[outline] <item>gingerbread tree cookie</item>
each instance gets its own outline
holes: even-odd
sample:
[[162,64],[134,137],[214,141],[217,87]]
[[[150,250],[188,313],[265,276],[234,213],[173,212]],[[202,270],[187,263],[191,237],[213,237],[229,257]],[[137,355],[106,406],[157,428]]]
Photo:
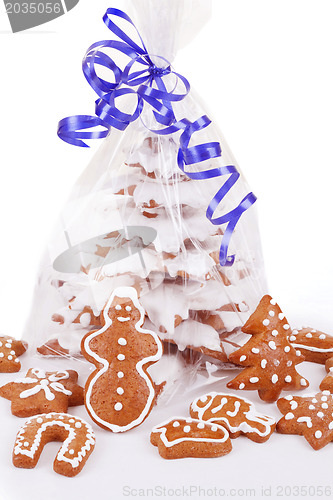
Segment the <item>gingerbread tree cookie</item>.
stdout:
[[102,427],[113,432],[121,432],[126,431],[141,424],[151,411],[156,398],[156,393],[153,381],[147,371],[148,367],[160,359],[163,352],[162,343],[154,332],[142,328],[144,317],[144,311],[138,300],[136,290],[131,287],[120,287],[113,292],[103,313],[104,326],[99,330],[91,332],[83,338],[81,348],[83,353],[87,360],[95,364],[97,369],[89,376],[85,389],[85,404],[88,412],[93,420]]
[[333,397],[328,391],[324,391],[313,396],[303,397],[289,396],[279,399],[277,403],[278,409],[285,415],[278,421],[276,429],[279,433],[303,435],[309,443],[315,450],[319,450],[333,440]]
[[0,388],[0,396],[12,401],[11,408],[12,414],[19,417],[29,417],[40,413],[59,412],[67,412],[68,406],[75,406],[83,404],[83,388],[77,384],[78,379],[78,375],[76,371],[72,370],[52,372],[46,372],[41,369],[29,369],[25,377],[6,384]]
[[320,384],[320,390],[325,391],[323,390],[327,390],[331,393],[333,393],[333,357],[326,360],[325,367],[327,374],[324,378]]
[[270,296],[266,295],[261,300],[256,310],[248,320],[241,330],[253,336],[243,347],[230,355],[230,361],[245,367],[243,371],[226,385],[230,388],[234,389],[257,390],[261,399],[267,402],[273,402],[277,400],[282,390],[302,389],[309,386],[309,382],[297,372],[295,366],[305,359],[300,352],[294,349],[288,338],[291,334],[290,326],[280,308]]
[[28,346],[26,342],[20,341],[8,336],[0,336],[0,372],[8,373],[17,372],[21,369],[21,364],[18,358],[20,356],[25,352]]

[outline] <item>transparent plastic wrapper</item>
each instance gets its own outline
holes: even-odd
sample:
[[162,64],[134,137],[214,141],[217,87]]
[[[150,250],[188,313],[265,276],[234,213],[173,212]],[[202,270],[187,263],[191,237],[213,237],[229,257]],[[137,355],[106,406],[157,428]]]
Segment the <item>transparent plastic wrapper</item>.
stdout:
[[[133,287],[145,312],[144,327],[157,333],[164,344],[164,354],[160,360],[149,368],[150,375],[164,396],[170,397],[181,388],[225,377],[229,354],[248,340],[240,330],[266,290],[260,242],[254,205],[244,212],[233,231],[228,252],[235,255],[233,266],[221,266],[219,260],[220,248],[226,225],[214,225],[206,216],[207,208],[225,180],[219,176],[195,181],[178,167],[180,133],[160,135],[150,130],[157,128],[154,114],[148,105],[139,118],[122,130],[112,128],[92,160],[75,185],[69,200],[62,212],[41,264],[31,315],[25,334],[31,350],[39,356],[63,356],[89,367],[80,350],[81,339],[89,331],[103,327],[103,310],[113,292],[119,287]],[[190,40],[209,18],[211,4],[206,0],[134,0],[132,6],[135,12],[134,20],[156,65],[166,67],[174,58],[178,49]],[[200,144],[218,141],[222,149],[221,156],[190,165],[187,170],[194,172],[231,165],[238,167],[222,135],[214,122],[199,132],[196,139]],[[185,98],[173,104],[173,110],[178,119],[185,118],[191,122],[206,114],[199,99],[192,89]],[[250,191],[242,174],[218,206],[217,213],[231,212]],[[164,79],[166,87],[175,85],[174,74],[169,74]],[[130,95],[125,97],[122,110],[133,106]]]

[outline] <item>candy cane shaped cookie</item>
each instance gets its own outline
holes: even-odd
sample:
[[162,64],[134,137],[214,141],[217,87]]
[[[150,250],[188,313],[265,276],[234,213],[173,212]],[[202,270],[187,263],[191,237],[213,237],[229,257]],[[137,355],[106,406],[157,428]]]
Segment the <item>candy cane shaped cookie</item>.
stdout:
[[260,443],[267,441],[274,431],[276,423],[272,417],[266,416],[257,412],[252,402],[244,398],[237,397],[230,394],[218,393],[212,392],[198,398],[190,404],[190,413],[192,417],[223,426],[229,431],[231,438],[236,438],[240,435],[243,434],[253,441]]
[[77,475],[82,469],[85,463],[94,449],[95,442],[95,438],[93,430],[91,426],[81,418],[63,413],[49,413],[36,416],[28,420],[18,433],[15,442],[13,452],[13,464],[19,468],[35,468],[44,447],[48,442],[55,441],[64,441],[56,457],[53,467],[55,472],[70,477]]
[[123,432],[131,429],[141,424],[151,411],[156,398],[156,393],[153,381],[147,372],[147,368],[161,358],[163,352],[162,343],[154,332],[142,328],[145,313],[139,302],[135,288],[129,287],[120,287],[113,292],[103,312],[103,318],[104,326],[99,330],[91,332],[83,338],[81,346],[83,355],[96,366],[96,370],[89,376],[85,388],[85,405],[90,416],[101,427],[114,432]]
[[232,447],[228,432],[224,427],[199,420],[190,418],[186,419],[182,417],[178,418],[174,417],[173,418],[155,427],[152,431],[150,438],[152,444],[158,447],[159,454],[166,459],[173,459],[190,457],[203,458],[209,458],[218,457],[229,453],[232,449]]

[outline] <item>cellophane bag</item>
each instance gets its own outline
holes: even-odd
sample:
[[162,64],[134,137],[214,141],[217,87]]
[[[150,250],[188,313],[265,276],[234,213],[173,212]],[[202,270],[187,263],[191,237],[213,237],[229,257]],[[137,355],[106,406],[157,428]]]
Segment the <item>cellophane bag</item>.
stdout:
[[[206,210],[228,177],[216,176],[200,179],[191,178],[178,166],[181,131],[162,135],[152,130],[161,128],[149,103],[145,101],[141,115],[123,130],[112,127],[91,162],[76,183],[69,199],[62,212],[41,264],[30,318],[25,333],[31,351],[38,356],[65,357],[89,367],[80,350],[81,339],[89,331],[101,328],[103,310],[111,295],[118,287],[133,287],[146,314],[144,327],[157,333],[164,344],[164,353],[160,361],[148,368],[154,383],[164,388],[159,402],[194,383],[204,384],[224,377],[229,364],[228,355],[248,340],[241,328],[266,290],[265,277],[254,204],[244,211],[233,231],[229,246],[229,254],[235,256],[233,266],[220,266],[220,247],[228,224],[215,225],[206,217]],[[192,39],[209,17],[211,4],[206,0],[132,0],[133,19],[156,66],[166,68],[173,61],[178,49]],[[188,165],[186,171],[194,173],[233,165],[239,171],[237,164],[214,120],[210,125],[197,132],[192,144],[206,144],[218,140],[222,151],[221,155]],[[192,89],[183,99],[171,104],[177,120],[192,122],[205,115],[205,109]],[[216,215],[230,213],[250,191],[242,173],[239,178],[216,207]],[[166,90],[181,86],[183,82],[172,73],[162,76]],[[133,94],[123,96],[123,111],[133,108]]]

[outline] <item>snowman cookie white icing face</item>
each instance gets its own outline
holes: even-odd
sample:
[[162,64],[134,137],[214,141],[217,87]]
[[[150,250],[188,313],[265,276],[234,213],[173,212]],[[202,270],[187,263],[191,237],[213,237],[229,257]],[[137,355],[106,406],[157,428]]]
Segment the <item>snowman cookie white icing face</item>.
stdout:
[[115,289],[103,313],[105,324],[102,329],[87,334],[82,340],[82,353],[90,362],[94,363],[97,369],[89,377],[86,385],[85,398],[85,404],[88,412],[93,420],[103,428],[116,432],[126,431],[141,424],[151,410],[155,400],[155,387],[146,369],[152,364],[158,361],[162,355],[162,344],[157,335],[153,332],[142,328],[145,313],[138,300],[136,289],[129,287],[124,287]]

